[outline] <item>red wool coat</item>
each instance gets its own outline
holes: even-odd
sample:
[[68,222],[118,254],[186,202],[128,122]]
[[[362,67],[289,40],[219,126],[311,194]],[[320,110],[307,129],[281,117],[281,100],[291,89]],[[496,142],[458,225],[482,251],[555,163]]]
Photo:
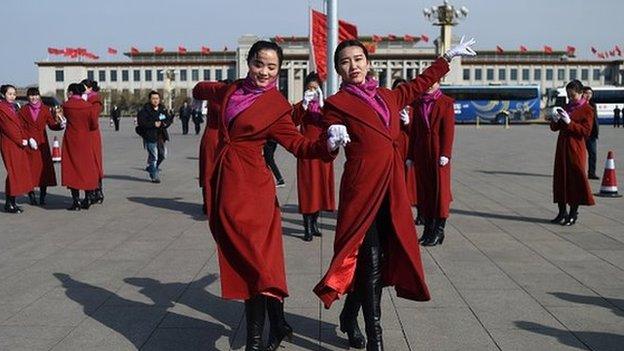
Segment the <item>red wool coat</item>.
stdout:
[[[401,152],[403,158],[405,161],[408,157],[410,138],[413,120],[413,110],[410,106],[409,113],[409,124],[405,125],[401,122],[401,132],[399,138],[399,148]],[[407,194],[411,205],[415,207],[418,203],[417,186],[415,166],[410,167],[405,167],[406,176],[406,180]]]
[[418,103],[413,105],[414,119],[412,126],[410,157],[414,162],[415,167],[419,202],[418,206],[420,214],[425,218],[431,219],[436,218],[448,218],[450,205],[453,199],[451,189],[451,173],[452,161],[443,167],[439,165],[439,160],[442,155],[452,160],[452,148],[454,139],[455,119],[453,99],[444,95],[435,101],[429,117],[430,127],[428,127],[422,116],[420,107]]
[[398,295],[405,298],[422,301],[430,299],[421,261],[418,241],[406,188],[404,160],[399,147],[400,129],[399,110],[413,101],[449,71],[449,64],[441,57],[414,80],[393,90],[380,88],[379,92],[390,110],[390,129],[386,128],[379,116],[359,98],[345,91],[341,91],[327,99],[324,109],[324,117],[328,124],[345,124],[352,141],[345,147],[346,161],[340,187],[338,215],[333,257],[327,273],[314,289],[327,309],[338,298],[352,289],[356,267],[358,251],[385,198],[388,199],[392,226],[379,235],[386,241],[384,246],[386,257],[383,272],[383,284],[395,286]]
[[281,215],[276,195],[275,184],[272,174],[266,165],[262,153],[263,146],[268,139],[273,139],[297,157],[323,157],[329,161],[336,156],[328,153],[325,138],[320,139],[316,142],[308,140],[299,133],[292,121],[291,106],[276,89],[266,92],[227,126],[224,121],[224,111],[230,96],[242,81],[237,81],[230,85],[211,82],[200,82],[193,89],[193,98],[203,100],[217,99],[221,101],[219,115],[219,141],[213,174],[210,180],[213,191],[212,203],[209,219],[210,227],[218,248],[223,299],[246,299],[261,293],[282,298],[288,296],[286,283],[282,239]]
[[32,180],[29,161],[26,148],[22,144],[22,140],[31,138],[23,128],[21,119],[20,119],[10,103],[3,100],[0,103],[0,150],[7,174],[5,185],[5,194],[9,196],[18,196],[31,191],[34,186]]
[[20,109],[18,113],[27,134],[34,138],[39,146],[37,150],[27,149],[29,159],[33,185],[41,187],[43,186],[48,187],[57,185],[56,176],[47,134],[46,127],[55,130],[62,130],[61,125],[55,120],[47,106],[42,105],[37,120],[33,120],[30,109],[27,104]]
[[102,140],[101,133],[99,127],[99,118],[103,108],[100,95],[96,93],[89,96],[87,101],[92,104],[93,109],[96,116],[97,125],[97,129],[92,131],[92,136],[93,140],[91,144],[96,157],[97,166],[98,168],[99,180],[103,179],[104,173],[103,159],[102,148]]
[[202,136],[200,144],[199,157],[199,185],[202,189],[204,202],[205,214],[208,214],[208,210],[211,206],[210,201],[211,203],[212,194],[210,184],[210,178],[214,169],[214,163],[218,141],[219,125],[218,121],[219,117],[219,108],[217,101],[209,101],[206,127]]
[[63,139],[62,150],[61,172],[62,176],[62,185],[70,188],[82,190],[93,190],[97,188],[100,177],[96,153],[93,145],[95,132],[98,128],[98,123],[97,116],[92,104],[82,100],[69,98],[63,105],[64,114],[67,120],[67,124]]
[[[297,180],[299,212],[303,214],[310,214],[322,211],[335,211],[336,207],[335,198],[333,162],[325,162],[319,159],[297,159]],[[325,130],[325,126],[322,120],[315,120],[313,116],[304,109],[301,102],[294,106],[293,113],[293,119],[295,124],[300,126],[301,133],[310,140],[317,140]]]
[[559,131],[555,156],[554,166],[553,189],[553,199],[555,203],[564,203],[572,205],[594,205],[595,203],[587,177],[587,152],[585,143],[585,139],[589,137],[593,124],[594,112],[590,105],[588,104],[580,107],[570,114],[571,120],[570,124],[567,124],[560,119],[557,123],[551,122],[550,127],[552,131]]

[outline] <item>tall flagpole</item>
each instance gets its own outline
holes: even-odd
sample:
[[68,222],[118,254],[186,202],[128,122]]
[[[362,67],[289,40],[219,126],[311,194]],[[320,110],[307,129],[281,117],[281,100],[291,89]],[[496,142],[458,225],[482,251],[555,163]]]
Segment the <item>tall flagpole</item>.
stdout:
[[337,74],[333,67],[333,57],[334,51],[338,44],[338,4],[337,0],[326,0],[327,6],[327,56],[327,96],[335,94],[338,89],[338,83]]

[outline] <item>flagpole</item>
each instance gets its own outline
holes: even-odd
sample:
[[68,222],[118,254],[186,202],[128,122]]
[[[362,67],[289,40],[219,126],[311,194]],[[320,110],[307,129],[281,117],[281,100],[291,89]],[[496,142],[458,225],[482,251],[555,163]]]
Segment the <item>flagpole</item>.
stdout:
[[336,93],[338,89],[337,74],[332,66],[334,51],[338,44],[338,5],[337,0],[327,0],[327,73],[327,96],[330,96]]

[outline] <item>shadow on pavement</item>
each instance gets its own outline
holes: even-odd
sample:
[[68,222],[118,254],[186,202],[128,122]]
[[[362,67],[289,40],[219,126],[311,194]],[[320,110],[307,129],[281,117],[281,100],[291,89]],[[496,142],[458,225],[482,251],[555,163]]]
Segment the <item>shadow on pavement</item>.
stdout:
[[539,177],[552,178],[552,175],[548,174],[533,173],[523,172],[501,171],[493,171],[481,170],[477,170],[477,172],[493,175],[511,175],[522,176],[535,177]]
[[[53,194],[48,192],[46,196],[46,205],[42,207],[38,205],[34,207],[39,207],[46,210],[65,210],[72,204],[72,200],[71,196],[68,196]],[[25,195],[16,198],[17,204],[21,206],[24,205],[31,206],[29,203],[28,197]],[[5,192],[0,192],[0,198],[3,207],[6,200]],[[37,199],[39,199],[39,191],[37,188],[36,193]],[[26,210],[28,208],[23,208]],[[84,193],[81,194],[84,196]]]
[[[624,345],[624,335],[612,333],[604,332],[576,331],[571,331],[564,329],[559,329],[537,323],[525,321],[517,321],[513,323],[519,328],[534,333],[549,336],[557,339],[562,344],[576,348],[580,350],[588,350],[583,344],[591,344],[593,349],[597,350],[599,349],[604,351],[611,350],[616,351],[621,350],[622,345]],[[570,336],[571,332],[576,338]],[[600,344],[599,348],[596,344]]]
[[561,299],[564,300],[580,304],[590,305],[597,306],[609,309],[616,315],[620,317],[624,317],[624,310],[617,306],[624,306],[624,300],[620,299],[612,298],[606,298],[598,296],[590,296],[573,294],[562,292],[551,292],[549,294]]
[[207,218],[202,211],[202,204],[180,201],[183,198],[175,197],[176,198],[144,197],[133,196],[126,198],[130,201],[143,204],[152,207],[160,208],[183,213],[189,216],[195,220],[202,221],[207,220]]
[[549,219],[533,217],[520,216],[499,214],[493,213],[475,211],[471,211],[458,209],[451,209],[450,212],[454,214],[485,218],[489,218],[506,220],[523,222],[536,223],[550,223]]
[[150,182],[147,172],[145,177],[138,177],[127,175],[105,175],[104,179],[113,179],[118,180],[133,181],[145,183],[149,183]]

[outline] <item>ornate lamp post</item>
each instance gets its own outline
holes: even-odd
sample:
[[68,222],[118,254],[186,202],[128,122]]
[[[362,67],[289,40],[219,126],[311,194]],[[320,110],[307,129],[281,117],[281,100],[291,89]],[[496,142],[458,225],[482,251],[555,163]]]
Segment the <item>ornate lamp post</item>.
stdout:
[[174,86],[173,82],[175,79],[175,73],[173,69],[166,69],[164,73],[165,77],[164,84],[164,89],[165,95],[163,98],[163,103],[166,105],[167,109],[172,109],[173,96],[172,91],[173,93]]
[[444,0],[444,4],[437,6],[433,6],[430,8],[423,8],[423,16],[434,25],[441,27],[441,36],[440,34],[441,41],[438,47],[440,54],[445,52],[451,45],[452,34],[451,31],[452,27],[458,24],[460,20],[465,19],[470,11],[464,6],[458,9],[451,5],[450,5],[448,0]]

